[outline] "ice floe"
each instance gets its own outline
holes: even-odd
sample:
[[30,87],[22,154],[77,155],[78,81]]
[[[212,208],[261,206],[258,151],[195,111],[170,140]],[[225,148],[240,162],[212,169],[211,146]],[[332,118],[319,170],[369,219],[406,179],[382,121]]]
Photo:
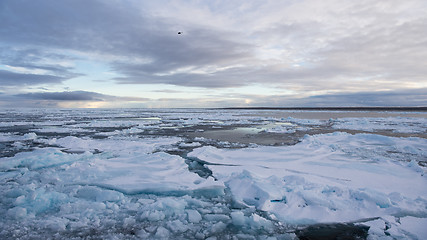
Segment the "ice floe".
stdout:
[[260,210],[272,213],[283,222],[293,224],[304,224],[324,222],[347,222],[365,218],[390,216],[427,218],[427,175],[418,167],[413,168],[413,161],[426,158],[427,139],[411,138],[405,139],[365,134],[334,133],[314,136],[306,136],[302,142],[294,146],[278,147],[260,147],[229,150],[207,146],[193,150],[188,156],[196,157],[206,162],[214,177],[223,182],[230,190],[235,201],[248,206],[253,206]]
[[367,131],[372,131],[387,130],[398,133],[425,133],[427,128],[427,120],[424,118],[393,117],[392,117],[386,118],[343,118],[330,120],[333,122],[333,128],[338,129],[347,129]]

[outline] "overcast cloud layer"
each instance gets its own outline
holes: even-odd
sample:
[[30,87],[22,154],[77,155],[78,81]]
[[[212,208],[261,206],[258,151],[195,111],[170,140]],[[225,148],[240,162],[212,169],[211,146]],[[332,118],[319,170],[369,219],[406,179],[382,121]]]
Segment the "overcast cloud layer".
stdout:
[[[114,101],[140,103],[126,106],[161,107],[165,105],[180,107],[271,106],[291,107],[296,106],[424,106],[427,101],[427,2],[423,0],[383,0],[344,1],[340,0],[266,1],[172,1],[167,0],[151,1],[40,0],[2,0],[0,4],[0,105],[13,107],[12,98],[17,105],[29,106],[32,101],[42,101],[36,106],[98,106],[83,103],[104,101],[103,107]],[[163,90],[152,87],[160,85],[169,98],[157,94]],[[259,92],[252,89],[261,86],[266,89]],[[64,105],[64,101],[80,103]],[[249,93],[245,87],[253,87]]]

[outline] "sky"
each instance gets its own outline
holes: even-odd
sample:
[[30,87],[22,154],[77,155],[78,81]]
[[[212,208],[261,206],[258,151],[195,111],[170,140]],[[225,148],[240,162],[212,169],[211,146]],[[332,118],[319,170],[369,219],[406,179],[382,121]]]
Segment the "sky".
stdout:
[[261,107],[426,106],[427,101],[427,0],[269,0],[148,0],[0,0],[0,107],[7,108],[27,107],[44,108],[128,108]]

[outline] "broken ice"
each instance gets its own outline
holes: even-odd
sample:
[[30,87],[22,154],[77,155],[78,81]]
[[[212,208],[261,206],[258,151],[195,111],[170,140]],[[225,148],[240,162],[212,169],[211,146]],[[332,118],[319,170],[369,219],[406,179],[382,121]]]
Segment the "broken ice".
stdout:
[[338,118],[332,113],[278,111],[179,109],[148,110],[144,109],[53,110],[4,110],[1,115],[0,132],[0,189],[2,193],[0,200],[0,239],[18,239],[51,238],[60,239],[163,239],[167,238],[180,239],[296,239],[304,234],[315,234],[321,231],[335,234],[338,229],[352,233],[356,237],[372,239],[422,239],[426,237],[427,211],[427,151],[426,114],[384,113],[382,117],[346,117],[344,112]]

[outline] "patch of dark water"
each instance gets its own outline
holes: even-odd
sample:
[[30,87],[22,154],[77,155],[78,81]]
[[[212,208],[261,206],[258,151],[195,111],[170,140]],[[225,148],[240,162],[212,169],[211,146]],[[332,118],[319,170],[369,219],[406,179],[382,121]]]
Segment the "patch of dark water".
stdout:
[[228,127],[225,129],[221,129],[211,128],[205,131],[197,131],[184,133],[187,136],[193,138],[201,138],[212,139],[218,141],[247,144],[253,144],[273,146],[294,145],[300,142],[305,135],[309,135],[326,134],[336,132],[345,132],[351,134],[357,134],[361,133],[366,134],[374,134],[392,137],[414,137],[427,138],[427,133],[398,133],[391,131],[381,130],[383,131],[368,131],[344,129],[335,129],[330,126],[307,126],[303,128],[297,128],[293,131],[285,132],[269,132],[264,130],[264,128],[257,125],[247,125],[243,127],[240,126],[236,127]]
[[22,140],[24,141],[20,141],[22,145],[21,147],[14,146],[15,142],[14,141],[2,142],[0,142],[0,158],[13,157],[17,154],[21,152],[30,152],[37,148],[56,147],[58,146],[52,145],[51,145],[43,143],[35,142],[32,140]]
[[[200,132],[189,132],[185,134],[191,138],[199,138],[212,139],[218,141],[236,143],[240,143],[245,145],[252,144],[275,146],[289,145],[293,145],[298,143],[307,133],[307,131],[296,130],[293,132],[285,133],[281,133],[267,132],[265,125],[245,125],[241,126],[227,126],[227,128],[217,129],[219,128],[212,128],[208,130]],[[314,135],[317,131],[313,131]]]
[[19,135],[20,134],[22,135],[31,131],[34,127],[35,126],[31,124],[29,125],[20,125],[16,126],[0,127],[0,132],[3,133],[15,133]]
[[367,239],[368,231],[370,227],[362,224],[344,223],[335,223],[331,224],[315,224],[299,230],[294,231],[300,240],[360,240]]

